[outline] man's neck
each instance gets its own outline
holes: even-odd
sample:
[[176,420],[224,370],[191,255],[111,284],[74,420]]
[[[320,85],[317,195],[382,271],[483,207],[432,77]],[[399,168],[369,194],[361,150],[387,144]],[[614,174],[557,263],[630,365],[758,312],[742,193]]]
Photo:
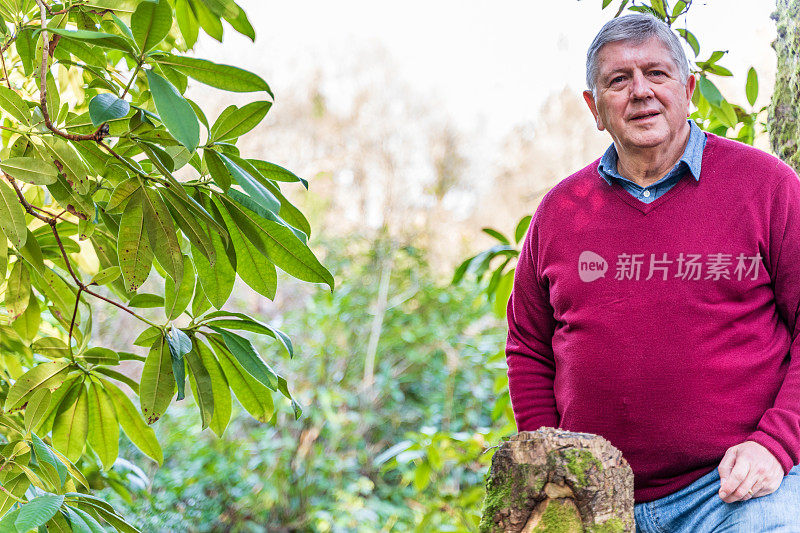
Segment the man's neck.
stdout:
[[660,179],[669,172],[681,157],[688,143],[691,129],[687,121],[684,130],[666,150],[662,147],[625,149],[614,142],[618,157],[617,164],[617,170],[619,174],[643,187],[647,187]]

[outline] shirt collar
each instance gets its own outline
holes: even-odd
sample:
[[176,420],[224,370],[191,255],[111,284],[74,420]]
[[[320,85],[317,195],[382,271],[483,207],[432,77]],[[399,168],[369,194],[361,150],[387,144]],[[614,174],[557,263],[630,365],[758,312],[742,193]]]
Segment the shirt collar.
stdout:
[[[706,139],[706,135],[697,125],[692,119],[686,119],[690,126],[690,133],[688,142],[681,157],[675,166],[685,164],[697,182],[699,181],[703,151]],[[611,178],[622,178],[617,169],[618,155],[614,143],[611,144],[603,155],[598,165],[598,171],[601,177],[611,186]]]

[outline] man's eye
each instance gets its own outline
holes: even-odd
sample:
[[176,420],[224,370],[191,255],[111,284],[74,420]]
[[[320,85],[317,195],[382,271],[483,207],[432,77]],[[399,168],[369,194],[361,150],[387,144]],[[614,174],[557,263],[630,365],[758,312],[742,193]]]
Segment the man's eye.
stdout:
[[624,76],[618,76],[610,80],[610,83],[613,84],[618,83],[624,80]]
[[660,76],[666,75],[665,71],[655,70],[650,72],[655,75]]

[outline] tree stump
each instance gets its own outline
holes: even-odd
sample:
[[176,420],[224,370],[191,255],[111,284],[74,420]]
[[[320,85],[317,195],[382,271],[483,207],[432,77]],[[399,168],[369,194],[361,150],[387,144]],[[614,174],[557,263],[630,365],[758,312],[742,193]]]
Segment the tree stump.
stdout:
[[564,533],[601,532],[605,533],[634,531],[633,506],[633,472],[622,454],[601,436],[542,427],[532,432],[521,432],[502,444],[493,457],[491,468],[487,478],[484,506],[480,529],[481,533],[511,533],[555,532]]

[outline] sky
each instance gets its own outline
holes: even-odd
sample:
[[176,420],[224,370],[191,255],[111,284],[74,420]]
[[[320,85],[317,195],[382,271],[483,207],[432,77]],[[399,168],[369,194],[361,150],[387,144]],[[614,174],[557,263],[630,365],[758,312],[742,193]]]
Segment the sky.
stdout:
[[[602,24],[614,16],[612,9],[601,10],[601,0],[499,0],[490,4],[468,0],[409,0],[391,3],[360,0],[302,0],[291,2],[266,2],[262,0],[238,0],[257,31],[255,44],[227,28],[223,46],[207,37],[196,48],[198,56],[232,63],[262,74],[273,87],[278,105],[282,89],[289,90],[298,73],[320,68],[329,70],[354,59],[356,50],[383,47],[390,56],[398,78],[416,91],[437,102],[463,131],[478,131],[497,140],[517,124],[534,122],[547,96],[569,86],[579,96],[584,87],[585,51]],[[765,104],[774,79],[775,59],[770,44],[775,36],[774,22],[769,18],[775,0],[695,0],[687,20],[681,19],[677,27],[686,27],[700,38],[702,60],[715,50],[729,50],[729,56],[718,62],[735,73],[731,85],[724,79],[720,84],[725,94],[743,103],[743,88],[748,66],[755,65],[763,89],[758,104]],[[342,88],[343,101],[348,90]]]

